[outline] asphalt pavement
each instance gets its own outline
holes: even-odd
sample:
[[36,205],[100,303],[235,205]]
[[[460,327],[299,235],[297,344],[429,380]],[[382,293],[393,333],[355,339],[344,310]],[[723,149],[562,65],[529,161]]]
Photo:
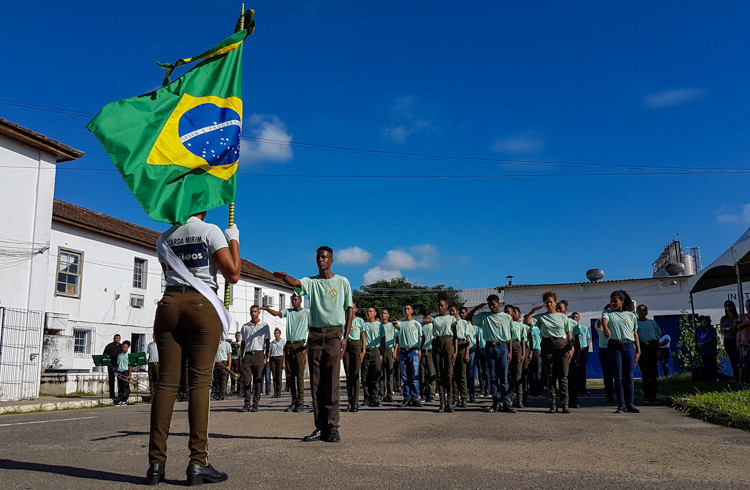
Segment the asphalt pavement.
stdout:
[[[641,414],[613,414],[614,408],[603,404],[603,396],[594,389],[593,396],[580,399],[583,407],[568,414],[547,414],[544,398],[532,398],[532,405],[513,414],[483,412],[490,399],[452,413],[438,414],[436,403],[420,408],[400,408],[396,402],[377,408],[363,408],[357,413],[341,412],[341,443],[304,443],[299,439],[313,430],[312,413],[283,413],[290,400],[287,392],[279,400],[264,395],[258,413],[240,413],[241,398],[212,403],[208,462],[229,474],[229,480],[211,488],[406,488],[654,488],[750,488],[750,433],[689,418],[667,406],[642,406]],[[0,416],[0,487],[38,489],[130,488],[143,483],[147,465],[149,405],[141,403],[129,406]],[[188,455],[187,403],[176,403],[169,442],[166,482],[161,487],[184,486]]]

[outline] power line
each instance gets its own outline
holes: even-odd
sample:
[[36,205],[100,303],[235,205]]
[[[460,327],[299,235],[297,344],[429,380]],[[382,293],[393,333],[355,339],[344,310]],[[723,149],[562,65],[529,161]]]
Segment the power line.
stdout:
[[[750,170],[734,167],[714,167],[676,166],[593,163],[546,160],[531,160],[511,159],[402,152],[306,142],[282,140],[252,136],[244,136],[243,138],[270,144],[360,154],[365,154],[417,159],[503,164],[511,164],[523,166],[546,166],[602,168],[627,170],[628,174],[600,173],[557,174],[548,176],[605,176],[650,175],[722,173],[750,173]],[[270,177],[334,178],[439,178],[491,178],[514,177],[536,177],[549,175],[526,174],[496,175],[454,176],[449,175],[437,176],[373,176],[307,175],[249,174],[239,173],[243,175]],[[94,117],[92,113],[4,99],[0,99],[0,103],[38,110],[84,117]],[[87,169],[68,167],[67,170],[78,170],[95,171],[101,169]],[[633,169],[661,171],[635,173]]]

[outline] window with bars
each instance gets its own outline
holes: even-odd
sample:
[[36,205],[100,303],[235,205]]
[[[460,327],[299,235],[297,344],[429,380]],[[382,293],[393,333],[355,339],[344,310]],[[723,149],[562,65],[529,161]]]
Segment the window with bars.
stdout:
[[279,306],[280,310],[286,309],[285,308],[285,295],[282,293],[280,293],[279,296]]
[[134,258],[133,284],[133,288],[146,289],[147,283],[148,262],[146,259],[138,258]]
[[58,256],[57,279],[56,295],[80,298],[80,291],[82,272],[83,252],[64,249],[59,249]]
[[91,345],[92,331],[83,329],[73,329],[74,345],[74,355],[81,357],[86,356],[91,354]]
[[252,304],[260,306],[262,305],[262,288],[255,287],[254,290],[254,303]]

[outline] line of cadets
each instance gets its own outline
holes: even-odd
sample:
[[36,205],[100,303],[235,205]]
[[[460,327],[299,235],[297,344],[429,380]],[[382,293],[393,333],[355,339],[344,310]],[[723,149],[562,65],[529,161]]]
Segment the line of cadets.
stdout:
[[[413,319],[414,310],[410,304],[403,307],[404,320],[391,321],[389,309],[366,308],[366,319],[356,317],[353,321],[343,360],[346,375],[347,411],[359,411],[360,382],[363,388],[365,404],[373,408],[393,400],[393,389],[401,385],[403,396],[402,406],[422,407],[422,402],[433,402],[437,391],[440,412],[453,412],[455,408],[478,402],[476,397],[492,396],[492,405],[485,411],[513,413],[527,403],[529,396],[541,395],[545,378],[550,412],[570,413],[570,408],[578,408],[578,394],[586,394],[586,368],[590,338],[589,328],[579,324],[580,318],[576,312],[567,317],[567,300],[558,301],[554,291],[543,294],[543,304],[532,309],[523,319],[519,308],[507,304],[501,313],[498,295],[492,295],[471,310],[448,304],[443,292],[438,297],[437,314],[425,314],[421,322]],[[638,412],[633,403],[632,369],[639,357],[638,326],[650,328],[658,338],[660,328],[651,320],[646,320],[647,309],[640,305],[638,318],[627,308],[633,304],[626,293],[615,291],[604,309],[598,328],[607,399],[611,403],[617,394],[617,412]],[[287,318],[287,339],[283,349],[283,361],[293,402],[285,411],[302,412],[304,405],[305,342],[310,313],[301,306],[301,297],[292,297],[293,308],[280,311],[262,308],[275,316]],[[260,367],[269,361],[268,331],[263,340],[253,338],[263,331],[258,315],[260,308],[254,305],[251,320],[238,334],[242,341],[240,363],[244,381],[245,405],[241,411],[257,411],[260,394]],[[656,401],[656,376],[642,363],[646,399]],[[254,339],[260,348],[248,351]],[[485,305],[490,311],[477,313]]]

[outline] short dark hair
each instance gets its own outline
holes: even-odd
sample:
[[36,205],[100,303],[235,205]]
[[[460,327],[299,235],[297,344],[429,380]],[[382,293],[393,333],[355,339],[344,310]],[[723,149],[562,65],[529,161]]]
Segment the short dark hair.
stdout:
[[274,329],[274,333],[279,332],[280,335],[281,333],[280,327],[279,329],[278,327]]
[[556,302],[558,301],[558,297],[554,291],[549,290],[543,293],[542,298],[543,302],[547,300],[545,299],[551,298]]
[[496,294],[492,294],[487,297],[487,303],[493,302],[495,301],[499,303],[499,298]]
[[567,308],[569,304],[567,300],[563,299],[558,301],[558,304],[562,304],[563,305]]
[[250,308],[251,311],[253,308],[257,308],[260,309],[260,308],[257,304],[253,304]]
[[324,245],[317,248],[316,253],[322,251],[327,251],[332,257],[333,255],[333,250],[331,247],[327,246]]
[[437,300],[440,301],[446,301],[447,303],[448,297],[448,296],[446,292],[444,291],[439,291],[437,295]]
[[131,344],[132,343],[128,340],[126,340],[121,343],[124,345],[130,346]]

